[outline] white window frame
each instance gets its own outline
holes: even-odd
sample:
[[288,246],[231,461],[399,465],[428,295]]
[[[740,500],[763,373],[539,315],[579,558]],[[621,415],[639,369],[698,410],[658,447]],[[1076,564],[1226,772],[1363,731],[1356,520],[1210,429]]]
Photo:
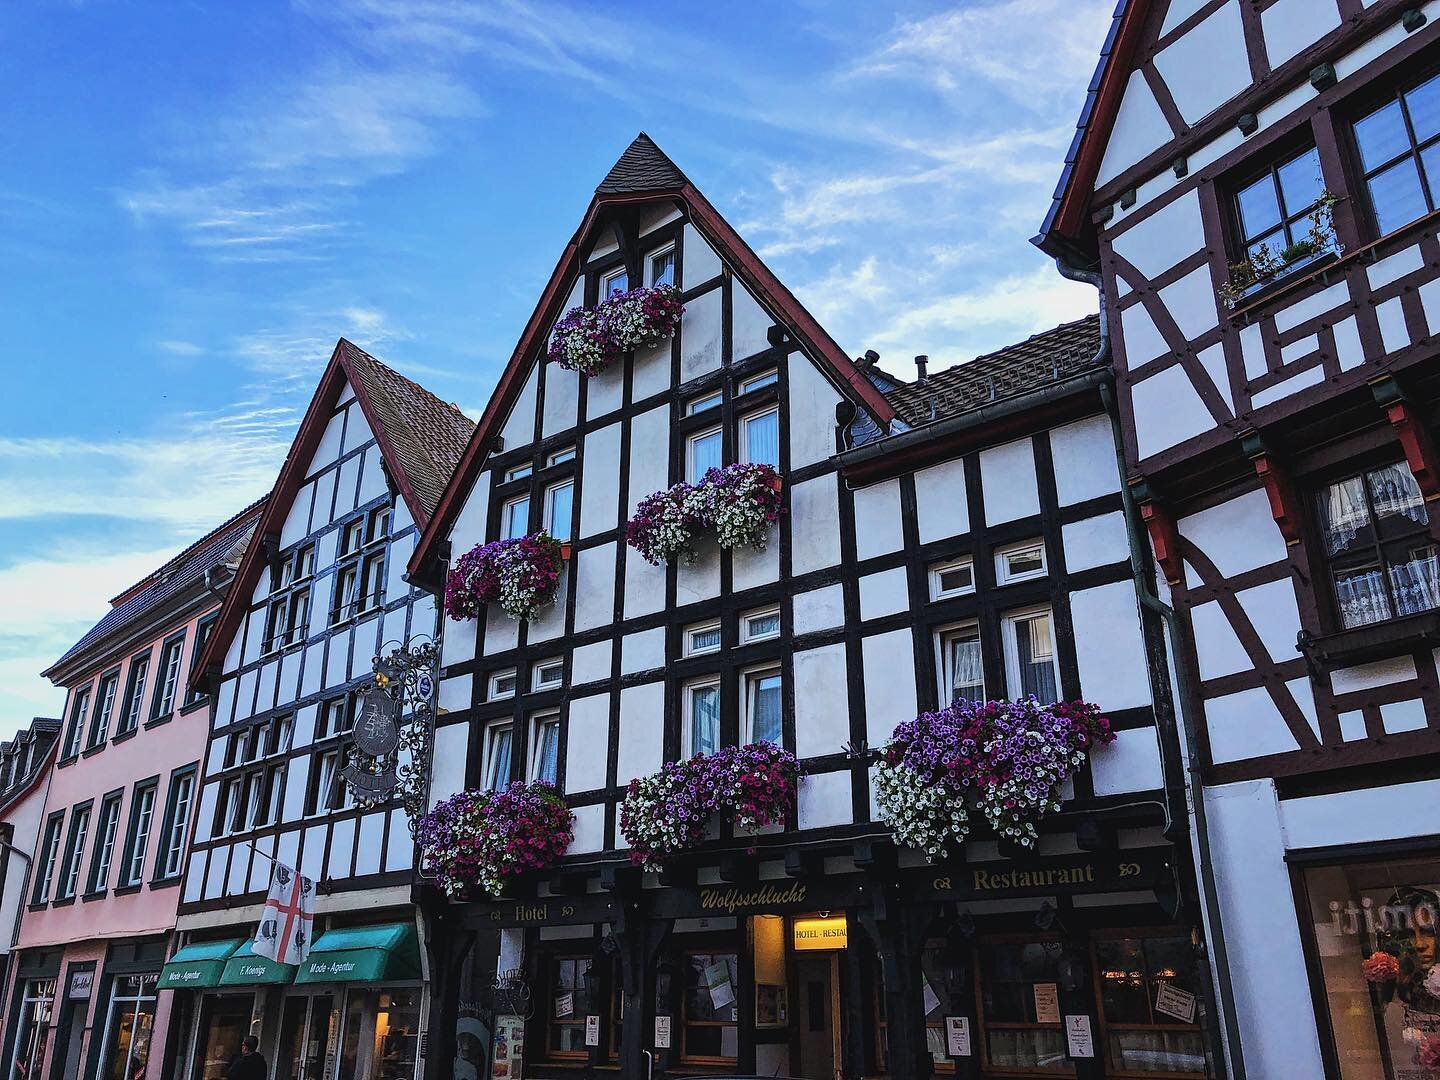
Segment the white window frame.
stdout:
[[[690,656],[713,654],[720,651],[723,645],[722,625],[720,621],[716,620],[686,627],[684,633],[683,655]],[[718,636],[715,646],[697,647],[694,643],[695,634],[715,632]]]
[[988,696],[984,671],[985,651],[984,639],[977,620],[969,620],[937,628],[934,637],[940,698],[939,703],[943,709],[954,702],[954,689],[952,672],[949,661],[951,640],[962,635],[969,636],[973,635],[980,645],[981,657],[981,690],[982,700]]
[[[994,553],[996,584],[1001,586],[1023,581],[1045,578],[1048,572],[1048,560],[1044,538],[1037,538],[999,548]],[[1041,565],[1038,569],[1011,574],[1008,569],[1008,559],[1014,555],[1028,552],[1038,550]]]
[[[937,600],[975,593],[975,579],[973,558],[966,556],[931,567],[929,575],[931,599]],[[961,569],[970,570],[970,585],[957,588],[945,588],[942,582],[943,575]]]
[[678,283],[678,258],[674,257],[676,246],[673,241],[645,254],[644,276],[646,287],[655,287],[655,260],[668,253],[672,255],[672,275],[673,283]]
[[528,748],[528,758],[527,777],[531,782],[540,779],[541,753],[542,745],[541,732],[544,727],[553,724],[555,729],[556,749],[556,776],[552,782],[557,783],[560,763],[560,714],[558,710],[547,710],[532,715],[530,719],[530,744]]
[[689,435],[686,440],[686,473],[685,478],[692,483],[697,482],[701,478],[696,474],[695,463],[695,449],[699,441],[714,436],[720,437],[721,452],[719,458],[719,465],[723,467],[724,463],[723,436],[723,428],[720,424]]
[[766,386],[778,384],[778,368],[771,368],[766,371],[753,375],[740,382],[737,392],[737,396],[746,394],[754,390],[760,389]]
[[[536,663],[532,668],[532,691],[550,690],[562,687],[564,682],[564,675],[563,658],[555,658]],[[552,681],[542,679],[542,674],[554,668],[558,673],[558,677]]]
[[625,287],[622,291],[628,291],[630,287],[628,276],[628,267],[621,266],[602,272],[599,276],[599,286],[597,290],[597,301],[604,301],[612,295],[612,283],[621,278],[625,278]]
[[[740,623],[740,640],[742,644],[779,638],[781,634],[781,611],[778,605],[749,612],[741,616]],[[750,628],[753,620],[774,617],[776,621],[776,627],[773,632],[757,633]]]
[[1050,661],[1054,678],[1057,701],[1063,697],[1058,661],[1058,648],[1054,612],[1047,603],[1006,612],[1001,619],[1002,646],[1006,671],[1007,694],[1012,699],[1018,699],[1022,690],[1019,665],[1017,630],[1020,621],[1041,614],[1048,616],[1050,623],[1051,650]]
[[547,457],[546,461],[547,467],[574,460],[576,456],[576,449],[573,445],[558,450],[552,451]]
[[749,744],[757,741],[754,726],[754,718],[755,692],[761,680],[772,676],[780,679],[781,709],[781,732],[777,745],[783,745],[784,709],[784,681],[782,669],[779,665],[768,665],[747,670],[742,673],[743,710],[741,735],[743,744]]
[[[709,676],[687,682],[683,688],[681,748],[683,758],[693,757],[698,751],[693,744],[693,696],[695,691],[702,689],[713,689],[718,696],[722,693],[719,676]],[[719,703],[717,699],[717,724],[715,749],[719,749],[723,744],[723,737],[718,709]]]
[[[544,491],[543,520],[542,527],[548,534],[561,541],[570,541],[574,532],[574,477],[547,486]],[[565,536],[556,535],[554,523],[554,495],[563,489],[569,489],[570,497],[570,526]]]
[[514,466],[507,470],[504,475],[505,482],[521,479],[532,475],[533,471],[533,465],[529,462]]
[[[513,773],[514,738],[514,722],[507,719],[488,723],[484,729],[482,767],[482,790],[491,791],[499,790],[501,786],[499,778],[496,773],[495,745],[499,734],[503,731],[510,734],[510,746],[511,764]],[[505,783],[509,782],[508,774]]]
[[[501,520],[501,539],[523,537],[529,535],[530,495],[526,493],[506,500],[502,505]],[[524,503],[524,522],[522,531],[517,536],[509,530],[512,516],[512,508]]]
[[172,777],[169,812],[171,817],[167,822],[167,832],[161,857],[162,878],[168,879],[179,876],[183,869],[185,844],[194,797],[197,776],[194,771]]
[[723,391],[717,390],[692,399],[686,403],[686,415],[695,415],[713,408],[719,408],[723,403]]
[[[777,434],[777,459],[780,446],[779,433],[778,404],[748,413],[740,418],[738,426],[737,450],[738,460],[744,463],[750,463],[752,459],[750,451],[749,434],[749,426],[753,421],[774,415]],[[779,462],[763,462],[778,469]]]
[[[514,667],[492,672],[489,677],[487,688],[487,701],[501,700],[513,698],[518,688],[517,671]],[[509,691],[502,691],[497,684],[507,676],[514,681]]]
[[56,899],[60,900],[73,898],[77,895],[92,813],[91,807],[87,806],[78,810],[72,810],[70,820],[64,859],[62,863],[64,871]]

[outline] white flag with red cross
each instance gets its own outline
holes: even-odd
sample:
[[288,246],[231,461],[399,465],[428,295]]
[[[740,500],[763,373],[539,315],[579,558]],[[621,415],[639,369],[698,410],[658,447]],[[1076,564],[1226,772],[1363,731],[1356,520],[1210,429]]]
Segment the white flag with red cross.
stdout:
[[253,953],[283,964],[297,965],[304,962],[310,951],[313,926],[315,886],[313,881],[291,868],[276,862],[263,913],[252,948]]

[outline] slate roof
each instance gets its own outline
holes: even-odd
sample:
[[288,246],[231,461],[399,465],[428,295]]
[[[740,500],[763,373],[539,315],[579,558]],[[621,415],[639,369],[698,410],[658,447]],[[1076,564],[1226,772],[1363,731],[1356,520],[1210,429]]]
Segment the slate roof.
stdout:
[[640,132],[597,187],[596,194],[613,194],[631,192],[647,192],[681,186],[687,181],[683,174],[646,133]]
[[84,652],[99,645],[158,609],[202,579],[207,571],[223,564],[236,564],[253,534],[265,498],[261,498],[184,550],[125,592],[114,606],[59,659],[41,674],[50,678],[61,668]]
[[25,771],[11,777],[10,783],[0,790],[0,814],[8,810],[12,804],[28,791],[39,773],[49,766],[51,752],[58,741],[62,725],[61,719],[35,717],[28,728],[20,730],[10,739],[0,743],[0,765],[9,775],[9,759],[25,750],[28,744],[35,744],[35,750],[30,753]]
[[475,424],[457,409],[343,338],[339,341],[343,357],[354,378],[362,384],[356,392],[363,393],[394,454],[390,467],[403,469],[416,496],[424,503],[426,519],[433,514],[450,477],[467,448]]
[[930,375],[924,383],[910,383],[886,394],[904,423],[916,427],[942,420],[1006,398],[1013,397],[1079,373],[1090,366],[1099,348],[1099,316],[1095,314],[1035,335],[1026,340]]

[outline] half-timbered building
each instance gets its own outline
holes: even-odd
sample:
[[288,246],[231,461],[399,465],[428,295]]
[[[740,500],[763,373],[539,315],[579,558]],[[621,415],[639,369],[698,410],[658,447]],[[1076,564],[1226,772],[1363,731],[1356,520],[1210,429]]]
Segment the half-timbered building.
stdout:
[[[529,622],[490,607],[476,620],[445,620],[431,795],[541,778],[556,783],[575,814],[574,844],[555,868],[527,875],[504,900],[450,901],[424,890],[433,934],[431,1054],[457,1076],[507,1075],[519,1057],[526,1076],[780,1074],[800,1077],[969,1075],[1206,1075],[1205,985],[1191,945],[1193,906],[1185,831],[1181,779],[1158,623],[1138,610],[1116,441],[1101,393],[1110,378],[1097,318],[1085,319],[940,373],[905,382],[845,353],[668,157],[641,134],[604,179],[548,282],[411,562],[412,577],[438,591],[448,566],[479,543],[546,530],[570,545],[558,601]],[[956,860],[935,864],[895,844],[874,803],[876,752],[897,724],[962,697],[1019,698],[1095,700],[1121,729],[1116,744],[1092,756],[1034,853],[1003,847],[981,826]],[[738,836],[728,824],[697,850],[644,873],[629,861],[618,810],[630,781],[699,751],[764,740],[782,743],[803,765],[796,809],[782,826]],[[626,545],[626,522],[647,495],[730,462],[765,462],[781,474],[784,510],[762,550],[700,546],[696,562],[653,566]],[[673,335],[588,378],[546,359],[551,328],[562,313],[623,288],[674,283],[686,309]],[[1189,1008],[1157,1013],[1148,1003],[1165,986]]]
[[19,931],[5,992],[4,1069],[8,1077],[162,1077],[166,1045],[172,1031],[170,1002],[157,993],[157,979],[170,951],[198,769],[207,738],[208,698],[187,688],[187,677],[215,624],[217,609],[254,530],[260,507],[253,504],[112,599],[110,610],[44,673],[66,691],[66,708],[58,732],[44,723],[31,740],[18,736],[5,756],[7,766],[45,769],[27,776],[36,792],[6,810],[6,827],[37,829],[25,816],[39,812],[38,839],[27,842],[25,871],[7,857],[6,902],[16,881],[24,884],[22,915],[5,932]]
[[58,719],[35,717],[31,724],[0,745],[0,842],[0,935],[0,945],[3,949],[7,979],[10,960],[16,945],[41,828],[51,765],[55,757],[61,724]]
[[1131,0],[1121,3],[1052,208],[1037,241],[1072,276],[1097,275],[1112,334],[1127,479],[1145,517],[1160,576],[1157,608],[1173,611],[1176,678],[1204,788],[1194,821],[1196,845],[1210,874],[1207,933],[1222,996],[1234,1075],[1393,1079],[1426,1075],[1440,1057],[1440,841],[1440,695],[1435,662],[1439,614],[1436,336],[1440,329],[1440,5],[1400,0]]
[[[279,1077],[410,1077],[417,1066],[424,994],[416,915],[410,893],[413,838],[399,802],[358,803],[343,780],[361,689],[374,681],[374,657],[435,635],[436,604],[430,595],[411,589],[404,578],[407,560],[474,425],[464,415],[342,338],[325,369],[199,666],[197,685],[212,691],[214,703],[177,923],[187,940],[162,973],[161,990],[175,990],[185,1031],[169,1075],[194,1080],[220,1075],[246,1034],[254,1034]],[[249,951],[276,863],[296,870],[317,884],[316,921],[308,960],[298,967],[276,964]]]

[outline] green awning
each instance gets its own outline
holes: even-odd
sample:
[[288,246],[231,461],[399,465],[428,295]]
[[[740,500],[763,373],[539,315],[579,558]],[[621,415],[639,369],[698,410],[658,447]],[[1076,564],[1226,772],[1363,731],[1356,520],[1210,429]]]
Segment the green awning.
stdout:
[[371,982],[419,978],[420,962],[416,930],[413,923],[403,922],[365,926],[334,928],[326,931],[315,943],[307,959],[300,967],[295,978],[295,983]]
[[281,964],[253,952],[253,939],[242,945],[225,963],[218,985],[222,986],[287,985],[293,981],[297,969],[295,965]]
[[211,988],[219,985],[227,960],[244,943],[244,939],[226,939],[222,940],[192,943],[181,948],[162,969],[158,983],[159,989],[198,989]]

